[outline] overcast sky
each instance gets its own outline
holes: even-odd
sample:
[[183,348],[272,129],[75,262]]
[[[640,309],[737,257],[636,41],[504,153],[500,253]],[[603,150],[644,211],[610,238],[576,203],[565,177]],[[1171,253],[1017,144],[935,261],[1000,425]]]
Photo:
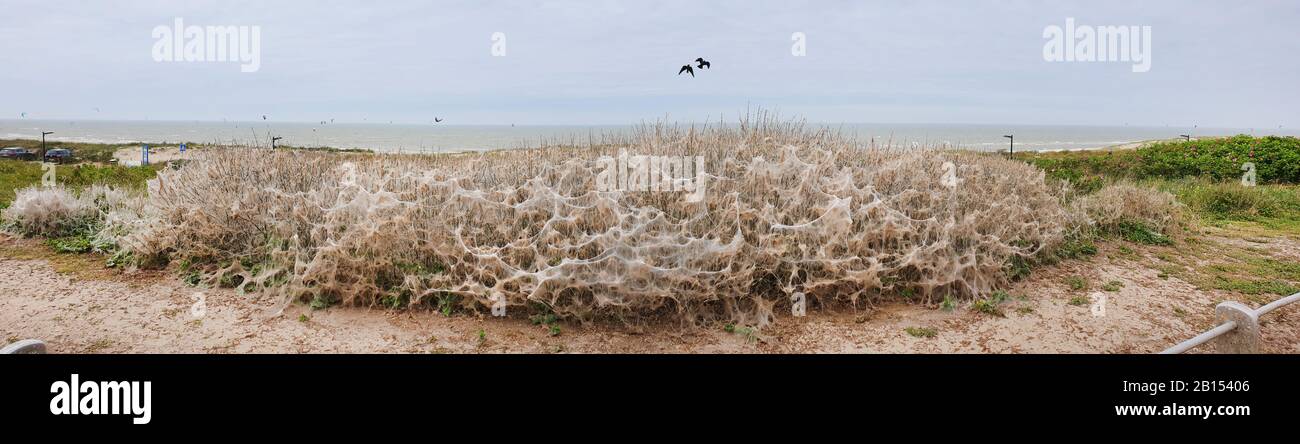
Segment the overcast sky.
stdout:
[[[1196,125],[1206,127],[1300,128],[1300,1],[865,1],[837,2],[660,0],[560,1],[116,1],[0,0],[0,118],[133,119],[174,120],[254,120],[265,114],[277,121],[376,121],[425,122],[437,115],[460,124],[622,124],[667,117],[677,120],[730,119],[749,106],[762,106],[818,122]],[[1129,63],[1051,63],[1043,60],[1044,27],[1064,25],[1068,16],[1081,25],[1136,25],[1152,27],[1151,71],[1134,74]],[[260,70],[243,74],[237,62],[156,62],[152,55],[155,26],[171,26],[177,16],[187,25],[260,26]],[[697,57],[710,60],[712,69],[678,77],[678,67]],[[806,57],[791,55],[793,32],[806,34]],[[506,57],[492,56],[493,32],[505,33]]]

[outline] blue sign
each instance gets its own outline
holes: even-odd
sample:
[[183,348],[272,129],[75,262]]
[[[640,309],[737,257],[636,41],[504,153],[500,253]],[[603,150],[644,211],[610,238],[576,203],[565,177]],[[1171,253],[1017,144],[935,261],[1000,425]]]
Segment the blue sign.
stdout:
[[183,153],[186,151],[186,144],[182,143],[179,146],[179,150],[182,154]]
[[149,165],[149,148],[147,144],[142,144],[142,150],[141,165]]

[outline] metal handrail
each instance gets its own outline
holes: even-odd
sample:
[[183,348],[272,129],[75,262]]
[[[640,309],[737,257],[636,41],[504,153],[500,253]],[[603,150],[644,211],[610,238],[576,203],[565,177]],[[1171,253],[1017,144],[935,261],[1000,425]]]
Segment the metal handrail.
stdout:
[[[1237,326],[1236,321],[1228,321],[1219,325],[1214,328],[1192,338],[1182,342],[1159,353],[1160,354],[1180,354],[1220,336],[1234,330]],[[1258,317],[1291,303],[1300,300],[1300,292],[1292,295],[1276,300],[1253,311],[1254,315]]]

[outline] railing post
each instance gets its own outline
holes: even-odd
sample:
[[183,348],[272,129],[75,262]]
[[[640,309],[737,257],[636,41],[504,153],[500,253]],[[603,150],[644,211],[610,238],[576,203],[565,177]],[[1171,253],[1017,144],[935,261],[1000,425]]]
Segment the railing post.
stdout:
[[1253,309],[1241,303],[1233,301],[1225,301],[1216,306],[1216,316],[1219,322],[1234,321],[1237,327],[1213,340],[1218,353],[1235,354],[1248,354],[1259,353],[1261,340],[1261,335],[1258,317]]

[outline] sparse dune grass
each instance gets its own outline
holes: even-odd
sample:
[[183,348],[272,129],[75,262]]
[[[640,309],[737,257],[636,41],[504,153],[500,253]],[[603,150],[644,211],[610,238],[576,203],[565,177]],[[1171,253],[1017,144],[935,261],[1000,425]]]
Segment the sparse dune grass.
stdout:
[[1168,244],[1183,234],[1188,224],[1184,217],[1183,205],[1170,193],[1128,183],[1118,183],[1103,187],[1099,191],[1073,201],[1077,208],[1086,213],[1094,228],[1102,234],[1116,235],[1130,241],[1149,244]]

